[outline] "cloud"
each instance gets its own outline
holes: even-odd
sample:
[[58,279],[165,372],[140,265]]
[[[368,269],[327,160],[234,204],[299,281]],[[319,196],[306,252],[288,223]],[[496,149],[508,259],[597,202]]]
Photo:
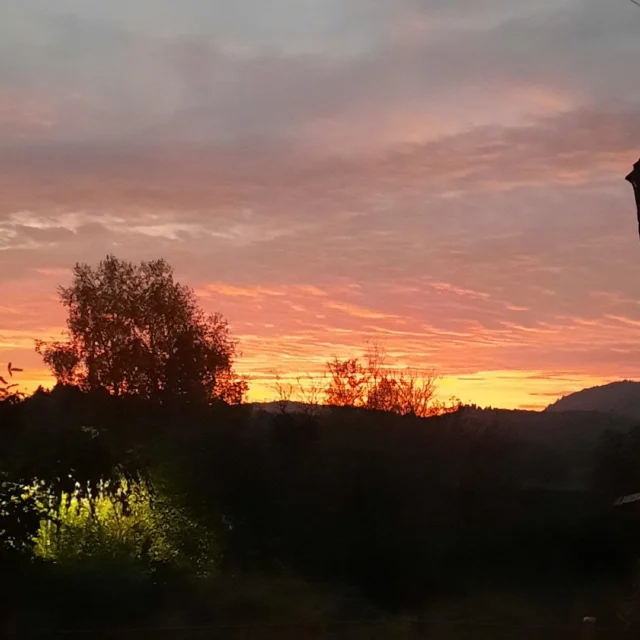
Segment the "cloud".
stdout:
[[259,285],[251,285],[247,286],[228,283],[208,283],[196,291],[197,295],[204,297],[208,297],[212,295],[235,297],[261,298],[270,296],[285,297],[289,299],[300,296],[326,296],[325,292],[318,288],[310,285],[286,286],[280,286],[270,287]]
[[331,302],[327,304],[328,308],[341,311],[353,317],[369,319],[382,319],[397,318],[397,315],[389,314],[361,307],[356,305],[337,302]]
[[[2,29],[0,79],[5,103],[24,106],[11,111],[29,115],[22,125],[32,127],[32,140],[43,141],[147,140],[224,142],[253,136],[291,138],[333,150],[367,148],[374,144],[422,141],[475,126],[494,123],[521,124],[528,119],[618,99],[638,98],[639,72],[631,51],[637,35],[631,6],[604,7],[598,1],[525,3],[485,2],[455,9],[440,2],[336,0],[271,0],[269,6],[247,0],[237,3],[191,1],[179,4],[139,2],[136,12],[119,0],[106,9],[97,1],[57,3],[56,11],[47,10],[40,0],[29,0],[12,7]],[[418,23],[426,26],[416,37],[408,38],[401,31]]]

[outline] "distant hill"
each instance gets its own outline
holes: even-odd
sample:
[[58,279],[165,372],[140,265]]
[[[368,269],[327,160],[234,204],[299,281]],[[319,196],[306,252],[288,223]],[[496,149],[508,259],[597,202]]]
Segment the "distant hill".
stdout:
[[616,414],[640,420],[640,382],[625,380],[582,390],[564,397],[547,407],[544,411],[553,412],[578,411],[593,411]]

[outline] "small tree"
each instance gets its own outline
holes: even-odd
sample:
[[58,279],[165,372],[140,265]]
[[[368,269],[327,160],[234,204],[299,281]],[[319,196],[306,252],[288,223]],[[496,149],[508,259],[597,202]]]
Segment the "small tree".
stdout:
[[418,373],[410,369],[401,369],[387,365],[387,356],[382,348],[375,344],[368,347],[363,364],[358,358],[341,360],[336,358],[327,363],[328,382],[325,391],[327,404],[335,406],[348,406],[393,412],[403,415],[413,415],[424,417],[448,412],[457,408],[458,402],[452,401],[451,408],[436,399],[437,377],[431,372]]
[[247,390],[246,381],[234,375],[233,364],[236,354],[236,343],[231,339],[227,323],[220,314],[207,314],[200,308],[192,290],[174,281],[173,270],[165,260],[156,260],[135,264],[109,256],[95,267],[83,263],[75,265],[71,287],[60,287],[60,300],[68,312],[65,340],[48,342],[37,341],[36,348],[59,383],[76,385],[87,390],[103,388],[115,395],[135,395],[165,401],[170,398],[208,402],[219,399],[235,403],[241,402]]

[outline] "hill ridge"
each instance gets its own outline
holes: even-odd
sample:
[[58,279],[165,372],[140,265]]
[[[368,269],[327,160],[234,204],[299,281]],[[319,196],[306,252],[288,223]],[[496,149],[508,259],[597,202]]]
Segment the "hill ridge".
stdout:
[[549,412],[584,411],[596,411],[602,413],[613,413],[640,420],[640,382],[628,379],[624,379],[606,384],[587,388],[563,397],[547,406],[544,411]]

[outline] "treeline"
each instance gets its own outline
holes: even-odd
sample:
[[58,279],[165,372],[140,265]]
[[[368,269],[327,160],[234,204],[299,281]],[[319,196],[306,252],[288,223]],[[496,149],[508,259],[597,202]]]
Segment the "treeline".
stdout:
[[[79,265],[72,286],[60,292],[69,313],[68,333],[61,342],[37,345],[60,382],[52,391],[40,390],[26,399],[6,389],[0,405],[0,534],[5,628],[80,628],[154,622],[172,612],[191,625],[296,615],[296,597],[288,597],[289,607],[271,607],[278,594],[247,595],[256,575],[273,586],[298,580],[319,590],[350,595],[345,606],[314,592],[312,609],[331,613],[417,610],[441,598],[462,596],[488,583],[516,586],[622,579],[634,548],[633,526],[620,520],[610,507],[615,496],[639,490],[640,432],[609,434],[587,454],[589,484],[572,492],[531,485],[529,452],[498,412],[458,406],[453,410],[434,404],[433,381],[383,366],[381,352],[372,350],[364,361],[334,361],[327,371],[331,408],[290,413],[286,405],[274,415],[241,403],[247,382],[234,373],[235,345],[222,318],[201,313],[191,291],[175,283],[166,262],[134,266],[109,258],[95,269]],[[553,451],[536,448],[534,465],[553,464]]]

